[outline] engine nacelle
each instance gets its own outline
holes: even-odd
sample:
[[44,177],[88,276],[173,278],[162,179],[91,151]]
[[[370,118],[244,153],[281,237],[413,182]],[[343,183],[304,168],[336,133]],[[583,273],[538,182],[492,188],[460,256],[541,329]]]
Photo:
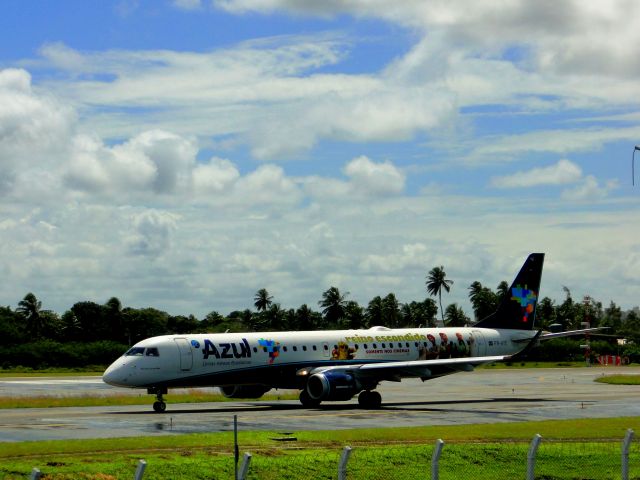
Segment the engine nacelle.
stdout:
[[244,398],[253,399],[258,398],[265,394],[271,388],[261,385],[228,385],[219,387],[223,395],[227,398]]
[[344,372],[338,372],[328,371],[311,375],[308,379],[306,389],[310,397],[315,400],[349,400],[360,390],[354,378],[351,374]]

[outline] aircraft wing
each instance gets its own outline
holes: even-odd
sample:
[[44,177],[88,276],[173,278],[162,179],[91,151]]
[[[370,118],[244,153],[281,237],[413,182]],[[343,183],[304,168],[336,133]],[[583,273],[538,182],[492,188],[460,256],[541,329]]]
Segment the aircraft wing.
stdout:
[[534,337],[527,339],[527,345],[517,353],[509,355],[483,356],[441,359],[404,361],[394,361],[359,364],[340,365],[302,369],[297,375],[311,375],[318,373],[331,371],[348,372],[361,379],[368,378],[373,378],[399,381],[402,377],[419,377],[424,380],[457,371],[472,371],[475,366],[483,364],[509,360],[517,357],[528,351],[538,340],[542,332],[538,331]]
[[[561,332],[543,332],[540,330],[539,338],[536,338],[540,341],[549,340],[554,338],[558,338],[583,335],[610,328],[608,327],[596,327],[592,328],[577,330],[573,330]],[[517,343],[521,342],[522,343],[531,341],[527,338],[514,340],[513,341]]]
[[559,338],[563,337],[572,336],[582,335],[610,328],[608,327],[597,327],[593,328],[578,330],[574,330],[570,331],[553,333],[548,332],[541,334],[540,340],[547,340],[555,338]]
[[456,371],[472,371],[476,365],[508,360],[512,355],[472,357],[428,360],[396,361],[360,364],[338,365],[327,367],[318,367],[298,372],[299,375],[310,375],[332,371],[343,372],[348,372],[361,379],[369,378],[376,378],[382,380],[399,380],[404,377],[419,377],[425,379]]

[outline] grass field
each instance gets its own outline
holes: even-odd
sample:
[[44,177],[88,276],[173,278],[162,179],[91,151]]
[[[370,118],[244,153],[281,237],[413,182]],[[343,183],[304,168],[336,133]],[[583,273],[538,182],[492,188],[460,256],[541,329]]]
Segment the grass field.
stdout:
[[640,375],[607,375],[600,377],[596,378],[595,382],[617,385],[640,385]]
[[[0,397],[0,409],[23,408],[83,407],[100,406],[149,405],[152,397],[143,392],[136,395],[94,395],[72,396],[51,396],[45,395],[41,396],[23,397],[12,396]],[[231,399],[225,397],[221,394],[203,392],[195,389],[185,393],[165,395],[165,400],[176,403],[234,402],[242,399],[235,398]],[[298,392],[282,391],[282,393],[267,394],[258,399],[250,399],[255,401],[298,400]]]
[[[328,479],[335,478],[341,449],[347,445],[354,447],[348,470],[350,479],[399,479],[428,478],[431,456],[436,439],[441,438],[446,442],[441,459],[441,478],[507,479],[524,478],[524,468],[529,441],[537,432],[543,436],[537,467],[538,479],[596,479],[619,478],[620,442],[628,428],[640,428],[640,417],[513,423],[504,424],[370,429],[313,432],[307,431],[293,432],[296,442],[278,442],[273,438],[282,438],[284,434],[276,432],[239,432],[240,452],[251,452],[253,456],[249,479],[311,478]],[[24,479],[34,466],[38,467],[48,479],[132,479],[138,459],[145,459],[148,464],[144,479],[212,479],[233,478],[233,434],[224,433],[89,440],[7,443],[0,445],[0,479]],[[631,457],[631,478],[640,478],[640,450],[634,447]]]

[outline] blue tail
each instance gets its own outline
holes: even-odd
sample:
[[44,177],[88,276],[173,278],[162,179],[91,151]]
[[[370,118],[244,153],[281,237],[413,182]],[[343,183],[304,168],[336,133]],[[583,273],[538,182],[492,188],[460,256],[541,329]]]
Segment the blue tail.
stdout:
[[502,302],[494,313],[476,323],[473,327],[501,329],[532,330],[534,326],[536,308],[538,301],[544,258],[544,253],[532,253],[527,259],[509,289],[509,294]]

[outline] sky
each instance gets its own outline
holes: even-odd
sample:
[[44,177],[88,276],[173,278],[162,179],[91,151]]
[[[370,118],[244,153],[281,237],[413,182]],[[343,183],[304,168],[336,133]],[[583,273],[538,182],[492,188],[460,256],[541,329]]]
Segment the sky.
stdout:
[[21,1],[0,4],[0,304],[14,307],[29,292],[34,292],[46,308],[62,313],[80,300],[103,302],[116,295],[126,307],[155,307],[173,314],[196,315],[252,308],[255,292],[264,287],[283,308],[317,307],[323,292],[333,285],[364,306],[375,296],[393,292],[401,303],[426,299],[425,277],[434,266],[442,266],[454,284],[442,303],[457,303],[471,316],[467,287],[475,280],[494,289],[501,280],[511,281],[530,252],[546,253],[541,294],[561,303],[566,285],[576,301],[585,295],[629,309],[640,304],[640,172],[632,185],[631,166],[635,145],[640,144],[640,27],[640,1],[419,0],[393,1],[371,0],[112,0]]

